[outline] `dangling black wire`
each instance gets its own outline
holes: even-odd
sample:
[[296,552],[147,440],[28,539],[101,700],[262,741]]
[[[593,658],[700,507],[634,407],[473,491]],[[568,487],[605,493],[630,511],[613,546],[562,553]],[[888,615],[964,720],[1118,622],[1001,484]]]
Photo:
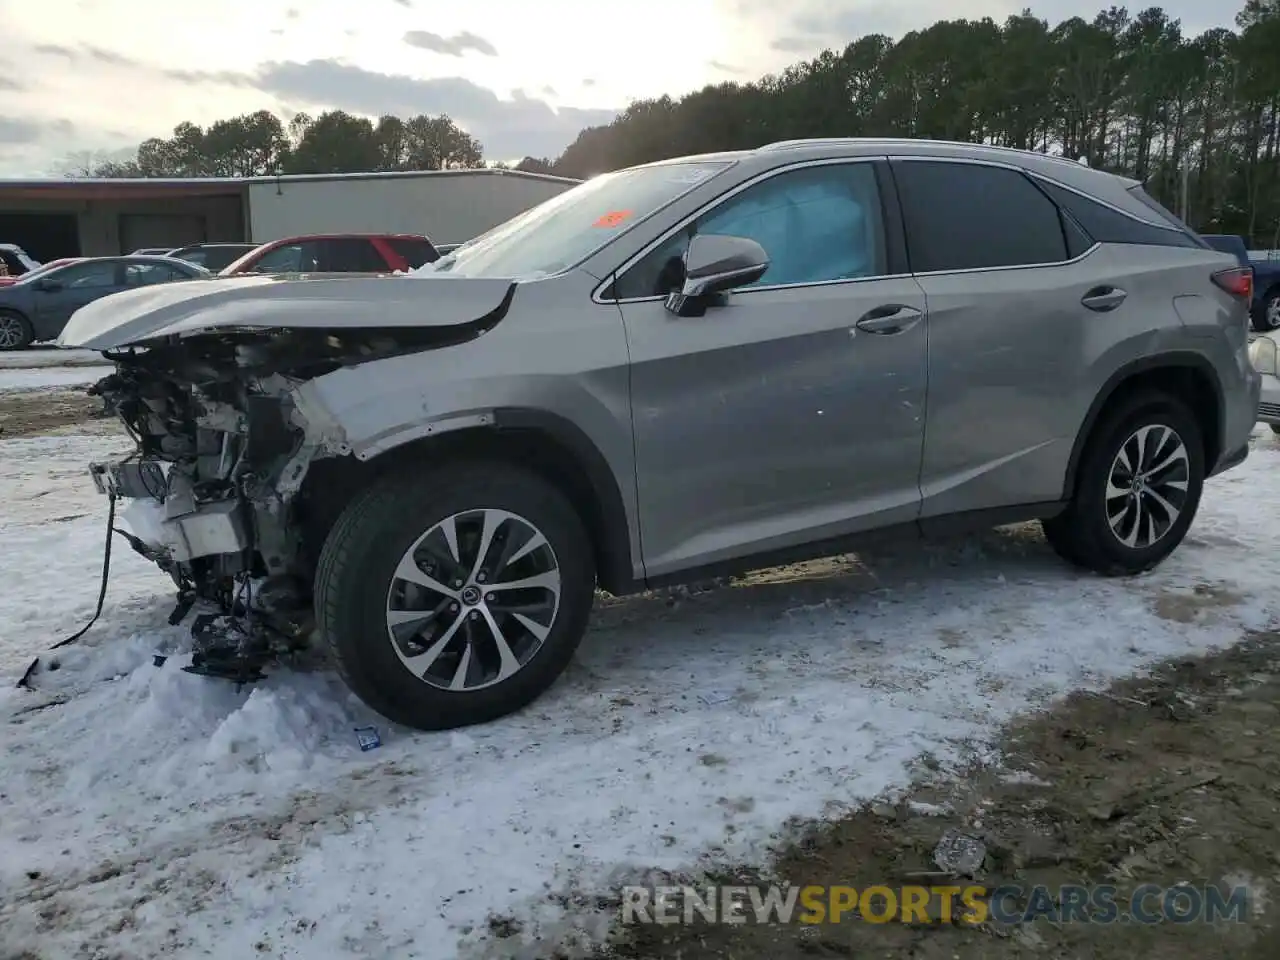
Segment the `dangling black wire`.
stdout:
[[[114,490],[108,493],[109,504],[106,531],[106,536],[99,592],[95,611],[91,619],[78,631],[55,644],[49,649],[57,649],[77,641],[97,622],[103,609],[108,582],[114,529],[114,520],[116,509],[117,495]],[[40,658],[36,657],[17,683],[18,688],[32,689],[30,681],[40,666]]]

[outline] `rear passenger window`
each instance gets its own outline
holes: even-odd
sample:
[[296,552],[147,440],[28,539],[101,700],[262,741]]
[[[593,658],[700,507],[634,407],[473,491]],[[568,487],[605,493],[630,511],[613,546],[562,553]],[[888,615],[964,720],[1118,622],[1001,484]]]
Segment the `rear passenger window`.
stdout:
[[1103,243],[1138,244],[1189,247],[1200,247],[1201,243],[1180,229],[1159,227],[1144,223],[1051,182],[1039,179],[1040,186],[1096,241]]
[[1010,169],[976,164],[926,161],[901,161],[893,164],[906,222],[908,251],[913,272],[928,272],[1058,263],[1070,258],[1058,208],[1024,175]]
[[325,261],[320,269],[324,272],[343,272],[374,273],[387,272],[389,268],[381,255],[369,240],[364,238],[336,238],[325,241]]

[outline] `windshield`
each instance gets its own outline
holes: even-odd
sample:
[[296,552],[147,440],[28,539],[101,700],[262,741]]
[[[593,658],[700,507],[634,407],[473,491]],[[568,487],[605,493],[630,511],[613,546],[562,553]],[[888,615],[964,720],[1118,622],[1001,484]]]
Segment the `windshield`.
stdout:
[[413,273],[426,276],[444,273],[469,277],[532,279],[553,275],[576,265],[600,247],[730,165],[734,161],[691,161],[628,169],[596,177],[537,206],[470,241],[435,262],[423,266]]
[[54,271],[75,261],[74,259],[68,259],[64,260],[58,260],[39,266],[25,274],[16,282],[19,284],[28,284]]

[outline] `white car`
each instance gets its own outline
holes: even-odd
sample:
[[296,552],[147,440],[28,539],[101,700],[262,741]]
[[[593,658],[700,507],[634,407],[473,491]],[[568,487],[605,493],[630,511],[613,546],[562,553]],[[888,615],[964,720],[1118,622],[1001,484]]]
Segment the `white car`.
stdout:
[[1257,421],[1268,424],[1274,433],[1280,434],[1280,349],[1274,334],[1260,333],[1252,341],[1249,348],[1249,359],[1254,368],[1261,376],[1262,382],[1260,399],[1257,414]]
[[41,264],[29,256],[19,245],[0,243],[0,263],[4,264],[6,274],[11,277],[18,277],[35,269]]

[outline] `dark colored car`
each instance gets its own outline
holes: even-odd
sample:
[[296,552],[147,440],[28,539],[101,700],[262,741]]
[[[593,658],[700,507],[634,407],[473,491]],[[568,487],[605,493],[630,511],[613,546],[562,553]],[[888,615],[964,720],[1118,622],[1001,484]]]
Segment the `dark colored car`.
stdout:
[[215,273],[222,270],[250,251],[257,249],[258,245],[251,243],[201,243],[178,248],[168,251],[167,255],[196,264]]
[[1202,239],[1215,249],[1235,256],[1241,265],[1251,269],[1253,276],[1253,293],[1251,307],[1252,324],[1255,330],[1262,332],[1280,329],[1280,259],[1250,258],[1244,239],[1236,235],[1202,235]]
[[430,240],[422,235],[386,235],[345,234],[301,236],[274,241],[258,247],[219,272],[222,277],[250,273],[387,273],[412,270],[439,259],[440,255]]
[[1246,244],[1241,236],[1235,235],[1201,235],[1202,239],[1213,248],[1219,251],[1234,256],[1241,265],[1246,267],[1250,266]]
[[52,340],[58,336],[75,311],[89,303],[118,292],[159,283],[210,278],[214,275],[198,265],[174,258],[157,256],[123,256],[81,259],[50,270],[35,272],[12,285],[0,288],[0,351],[20,349],[35,341]]

